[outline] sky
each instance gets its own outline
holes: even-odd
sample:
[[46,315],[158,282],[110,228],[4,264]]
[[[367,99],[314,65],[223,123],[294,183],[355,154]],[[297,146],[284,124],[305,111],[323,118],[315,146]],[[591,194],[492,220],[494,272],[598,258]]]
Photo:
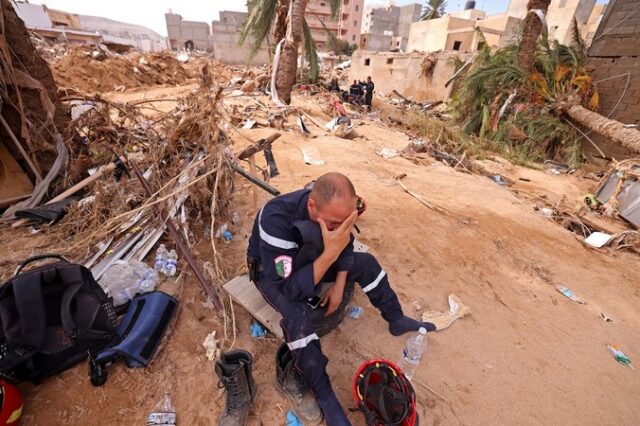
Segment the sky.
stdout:
[[[142,25],[152,29],[163,36],[167,35],[164,14],[170,10],[181,15],[186,20],[210,22],[218,19],[219,10],[246,11],[246,0],[99,0],[29,0],[33,4],[45,4],[52,9],[58,9],[77,14],[99,16],[133,24]],[[507,10],[509,0],[476,0],[476,8],[484,10],[489,14],[501,13]],[[463,9],[466,0],[447,0],[447,11],[451,12]],[[365,7],[369,5],[386,4],[386,0],[365,0]],[[394,0],[395,5],[403,5],[417,2],[421,0]],[[598,4],[606,2],[606,0],[598,0]]]

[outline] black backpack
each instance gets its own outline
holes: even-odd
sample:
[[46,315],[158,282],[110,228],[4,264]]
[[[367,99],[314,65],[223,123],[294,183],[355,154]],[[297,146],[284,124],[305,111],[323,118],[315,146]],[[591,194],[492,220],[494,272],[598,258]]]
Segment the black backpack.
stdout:
[[[0,287],[0,373],[15,380],[36,382],[69,368],[105,346],[114,337],[116,317],[111,301],[86,267],[70,263],[59,255],[42,255],[30,258],[20,264],[14,276]],[[20,272],[28,263],[47,258],[58,258],[58,262],[47,264],[25,272]]]

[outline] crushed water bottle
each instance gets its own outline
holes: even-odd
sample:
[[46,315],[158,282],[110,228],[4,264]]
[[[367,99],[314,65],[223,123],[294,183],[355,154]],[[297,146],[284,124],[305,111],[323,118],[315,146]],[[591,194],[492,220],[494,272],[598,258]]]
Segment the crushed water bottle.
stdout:
[[403,351],[403,355],[399,363],[399,367],[404,373],[408,380],[411,380],[414,375],[421,360],[427,348],[427,331],[425,328],[421,327],[417,333],[407,339],[406,345]]
[[166,264],[164,269],[163,272],[166,276],[171,277],[176,275],[177,269],[178,256],[175,250],[173,249],[168,253]]
[[166,246],[162,243],[157,250],[156,252],[154,268],[159,274],[165,268],[167,259],[168,253]]
[[144,263],[133,260],[126,261],[122,260],[118,260],[111,265],[105,272],[100,280],[100,283],[109,296],[113,297],[113,303],[116,307],[125,303],[136,295],[154,290],[158,281],[158,275],[156,271]]
[[169,392],[164,394],[164,395],[161,401],[155,406],[153,410],[148,416],[146,425],[176,425],[176,412],[171,400]]

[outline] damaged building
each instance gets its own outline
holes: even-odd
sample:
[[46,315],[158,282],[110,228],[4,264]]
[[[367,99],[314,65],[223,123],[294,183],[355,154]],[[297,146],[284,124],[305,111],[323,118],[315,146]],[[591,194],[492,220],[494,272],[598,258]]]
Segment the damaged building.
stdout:
[[[247,12],[219,11],[219,20],[212,21],[211,26],[205,22],[184,20],[181,15],[169,11],[165,16],[169,43],[169,47],[173,50],[198,50],[213,53],[214,57],[225,63],[247,63],[251,50],[251,40],[243,45],[239,44],[243,23],[247,16]],[[251,60],[251,64],[261,64],[269,61],[269,54],[267,46],[264,42],[263,45]]]

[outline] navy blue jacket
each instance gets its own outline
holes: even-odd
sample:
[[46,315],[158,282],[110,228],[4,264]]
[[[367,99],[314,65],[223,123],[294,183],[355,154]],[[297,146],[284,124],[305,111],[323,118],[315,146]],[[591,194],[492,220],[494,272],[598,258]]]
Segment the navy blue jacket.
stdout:
[[[294,271],[295,260],[302,244],[299,235],[292,228],[293,223],[302,220],[309,220],[307,204],[311,190],[303,189],[279,196],[269,201],[258,214],[255,220],[248,248],[248,255],[261,263],[263,270],[260,277],[261,286],[271,284],[278,287],[290,300],[303,300],[315,296],[314,290],[313,263],[299,266]],[[348,271],[354,262],[352,237],[350,242],[340,255],[334,265],[337,271]]]

